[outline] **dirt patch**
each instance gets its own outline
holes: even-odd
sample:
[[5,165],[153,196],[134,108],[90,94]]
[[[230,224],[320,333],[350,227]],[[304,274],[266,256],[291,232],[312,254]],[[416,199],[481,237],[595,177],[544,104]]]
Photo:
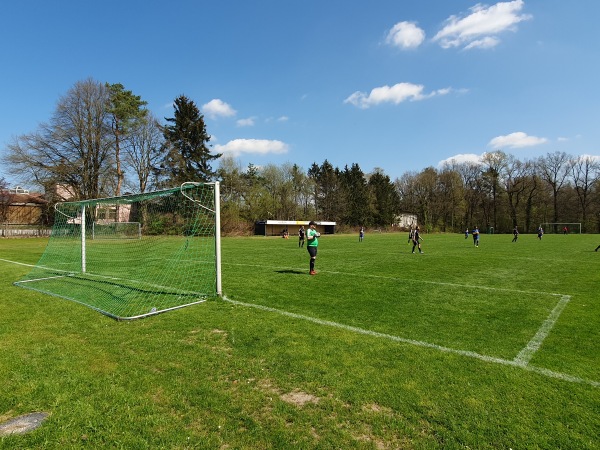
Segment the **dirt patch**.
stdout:
[[22,434],[35,429],[39,427],[44,420],[48,417],[49,413],[37,412],[15,418],[3,423],[0,423],[0,436],[15,434]]
[[304,392],[294,391],[294,392],[283,394],[281,395],[281,399],[286,402],[299,406],[303,406],[308,403],[318,404],[319,398],[312,395]]

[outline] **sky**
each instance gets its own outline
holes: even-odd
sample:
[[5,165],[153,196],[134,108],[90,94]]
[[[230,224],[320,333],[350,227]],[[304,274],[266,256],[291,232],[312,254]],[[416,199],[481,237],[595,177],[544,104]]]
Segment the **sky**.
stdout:
[[[101,0],[21,0],[4,3],[0,19],[0,157],[15,137],[35,131],[52,117],[58,101],[79,81],[91,79],[101,82],[120,83],[147,102],[148,109],[163,122],[174,115],[173,100],[182,94],[194,101],[204,116],[213,152],[233,156],[241,166],[294,163],[305,169],[326,160],[339,169],[357,163],[365,174],[379,168],[393,180],[408,172],[418,172],[428,167],[441,168],[444,161],[476,161],[486,152],[501,150],[524,161],[559,151],[574,155],[600,156],[600,34],[598,23],[600,4],[597,0],[520,0],[484,3],[459,0],[212,0]],[[27,187],[27,181],[8,174],[6,166],[0,166],[0,177]]]

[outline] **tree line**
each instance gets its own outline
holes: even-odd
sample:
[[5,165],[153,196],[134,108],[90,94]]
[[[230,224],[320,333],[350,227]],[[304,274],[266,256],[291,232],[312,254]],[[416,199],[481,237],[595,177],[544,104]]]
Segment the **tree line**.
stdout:
[[146,108],[147,103],[120,84],[110,84],[88,79],[76,83],[58,102],[48,122],[40,124],[36,131],[15,137],[5,148],[3,160],[10,172],[28,184],[35,184],[45,189],[51,203],[60,200],[54,187],[63,186],[74,200],[118,196],[127,192],[143,193],[156,189],[176,186],[186,181],[221,181],[222,231],[243,233],[253,229],[254,221],[266,219],[293,220],[311,219],[336,221],[340,227],[391,227],[402,213],[416,214],[422,228],[429,231],[458,232],[475,225],[498,232],[507,232],[517,225],[522,232],[533,232],[542,223],[580,222],[585,232],[600,232],[600,162],[592,156],[574,156],[558,151],[532,160],[521,160],[500,150],[485,153],[479,163],[451,161],[440,168],[428,167],[419,172],[407,172],[393,180],[379,167],[365,174],[356,162],[339,169],[326,160],[321,163],[314,162],[307,170],[295,164],[257,166],[252,163],[243,168],[236,159],[212,152],[204,117],[194,102],[183,94],[174,99],[174,115],[161,121]]

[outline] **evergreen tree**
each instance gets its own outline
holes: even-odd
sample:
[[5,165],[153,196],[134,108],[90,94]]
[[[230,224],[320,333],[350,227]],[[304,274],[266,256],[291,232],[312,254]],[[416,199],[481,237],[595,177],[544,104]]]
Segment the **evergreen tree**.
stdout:
[[344,222],[349,225],[356,226],[361,226],[370,225],[372,221],[372,214],[370,210],[370,197],[365,175],[357,163],[353,163],[349,169],[347,165],[342,173],[341,171],[341,180],[346,201],[346,209],[344,213]]
[[174,100],[175,113],[173,118],[166,118],[167,124],[162,131],[165,139],[164,152],[164,157],[159,169],[171,185],[177,185],[187,181],[207,182],[216,179],[216,173],[211,166],[211,162],[219,158],[221,154],[212,155],[208,146],[211,137],[207,133],[204,118],[193,101],[182,95]]
[[394,185],[391,181],[388,175],[385,175],[383,169],[375,168],[374,173],[370,176],[368,184],[372,191],[375,202],[374,224],[380,226],[388,226],[392,224],[396,216],[399,212],[399,197]]

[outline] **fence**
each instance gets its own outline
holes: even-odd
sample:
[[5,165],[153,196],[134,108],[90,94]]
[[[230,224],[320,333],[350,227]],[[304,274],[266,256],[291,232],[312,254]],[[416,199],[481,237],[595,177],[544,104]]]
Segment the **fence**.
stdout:
[[0,224],[0,237],[7,238],[15,238],[38,237],[49,237],[51,233],[51,228],[47,228],[39,226],[32,225],[14,224]]

